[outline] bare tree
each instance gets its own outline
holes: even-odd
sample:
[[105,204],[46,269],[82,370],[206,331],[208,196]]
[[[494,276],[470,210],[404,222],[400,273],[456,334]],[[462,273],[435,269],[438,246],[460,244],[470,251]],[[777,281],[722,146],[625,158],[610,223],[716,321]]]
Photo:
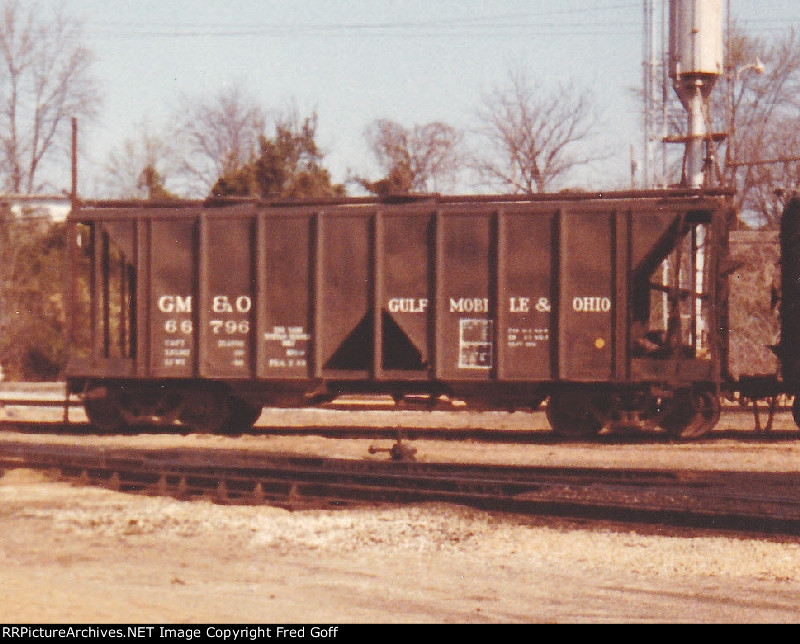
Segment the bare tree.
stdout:
[[228,87],[224,87],[210,100],[188,97],[184,97],[178,113],[177,133],[180,146],[185,152],[183,172],[202,194],[207,194],[219,177],[235,172],[249,162],[258,151],[259,139],[264,133],[267,119],[264,111],[252,97],[239,84]]
[[[800,113],[800,103],[797,98],[800,91],[800,37],[792,28],[782,37],[768,41],[750,37],[738,30],[731,34],[728,57],[727,100],[726,110],[718,101],[716,108],[719,122],[723,113],[728,121],[722,128],[730,131],[725,158],[727,164],[724,171],[728,184],[737,189],[736,209],[748,211],[756,224],[777,227],[782,205],[782,194],[788,195],[800,186],[800,132],[796,126]],[[763,74],[753,73],[756,60],[763,64]]]
[[376,182],[360,179],[356,179],[361,185],[378,194],[420,192],[435,192],[452,187],[461,159],[460,148],[462,136],[456,129],[442,122],[433,122],[408,128],[388,119],[377,119],[368,126],[365,132],[366,140],[386,177]]
[[[99,95],[90,71],[93,56],[82,44],[82,24],[61,10],[18,0],[1,0],[0,5],[0,109],[0,164],[8,190],[31,193],[43,189],[36,175],[47,155],[53,151],[61,140],[58,136],[72,117],[80,118],[94,115],[99,104]],[[65,134],[63,141],[70,140]]]
[[745,148],[741,154],[746,154],[733,169],[741,186],[741,190],[737,194],[737,206],[746,211],[742,217],[748,225],[775,229],[779,227],[780,218],[788,199],[800,189],[800,132],[797,131],[796,124],[800,114],[774,120],[771,128],[765,132],[760,146],[756,148]]
[[522,72],[511,71],[507,86],[498,87],[483,96],[478,112],[478,118],[481,124],[478,133],[482,140],[481,151],[472,164],[486,183],[504,191],[527,193],[543,192],[552,188],[556,182],[563,179],[575,168],[600,158],[579,152],[576,145],[587,140],[597,122],[593,100],[587,92],[578,91],[573,85],[564,85],[553,90],[537,85]]
[[104,174],[99,181],[100,192],[108,198],[141,199],[162,197],[166,195],[165,183],[179,172],[180,164],[173,148],[163,136],[153,133],[149,125],[144,124],[139,127],[141,135],[137,138],[127,138],[120,147],[111,151],[106,161]]

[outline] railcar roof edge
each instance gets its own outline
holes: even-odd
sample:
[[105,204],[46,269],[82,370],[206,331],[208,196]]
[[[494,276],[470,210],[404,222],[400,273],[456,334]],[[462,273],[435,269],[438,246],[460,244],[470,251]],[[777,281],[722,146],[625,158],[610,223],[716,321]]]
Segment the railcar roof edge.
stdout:
[[728,197],[735,193],[730,189],[666,189],[615,191],[573,191],[553,193],[526,194],[446,195],[436,193],[374,197],[349,197],[334,199],[296,200],[263,200],[252,198],[215,198],[188,200],[77,200],[75,204],[78,208],[103,208],[175,209],[203,207],[207,208],[250,205],[257,207],[287,207],[369,205],[431,204],[510,203],[571,201],[608,201],[624,199],[694,199]]

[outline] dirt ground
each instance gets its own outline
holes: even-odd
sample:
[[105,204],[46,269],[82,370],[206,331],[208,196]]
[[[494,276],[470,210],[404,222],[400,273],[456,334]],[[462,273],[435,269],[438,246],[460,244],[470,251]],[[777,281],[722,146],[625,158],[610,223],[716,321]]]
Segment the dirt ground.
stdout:
[[[30,470],[9,470],[0,480],[0,621],[4,623],[465,623],[620,622],[707,623],[800,622],[800,539],[752,538],[712,532],[681,532],[674,529],[502,516],[455,506],[434,504],[386,508],[288,511],[272,507],[221,506],[203,500],[185,501],[139,496],[57,482]],[[419,460],[465,459],[485,462],[696,467],[800,470],[800,438],[765,444],[729,441],[688,444],[589,445],[582,447],[546,443],[529,445],[456,444],[445,441],[414,441]],[[248,436],[241,438],[146,435],[132,439],[147,446],[222,446],[367,458],[370,440],[339,441],[317,437]],[[130,444],[131,437],[64,437],[66,443]],[[532,421],[512,415],[479,418],[496,426]],[[51,440],[46,437],[5,432],[0,440]],[[261,423],[281,420],[262,416]]]

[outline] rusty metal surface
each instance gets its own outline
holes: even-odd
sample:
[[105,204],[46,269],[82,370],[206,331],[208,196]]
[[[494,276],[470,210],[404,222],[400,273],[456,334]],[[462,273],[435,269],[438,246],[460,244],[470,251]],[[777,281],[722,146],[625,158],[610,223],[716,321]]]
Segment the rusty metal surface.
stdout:
[[396,203],[355,200],[318,204],[268,206],[252,202],[217,204],[179,203],[171,206],[128,203],[89,204],[75,210],[69,219],[73,231],[85,224],[91,238],[93,276],[85,278],[92,291],[72,328],[88,326],[91,336],[82,361],[78,356],[70,365],[69,377],[200,378],[271,383],[277,390],[306,391],[318,382],[389,383],[398,391],[415,391],[415,383],[442,383],[481,393],[517,390],[514,396],[534,398],[535,384],[557,381],[592,382],[643,382],[664,379],[714,381],[720,369],[707,361],[660,362],[632,357],[628,311],[635,274],[662,256],[677,217],[722,217],[724,197],[681,191],[531,198],[435,198]]

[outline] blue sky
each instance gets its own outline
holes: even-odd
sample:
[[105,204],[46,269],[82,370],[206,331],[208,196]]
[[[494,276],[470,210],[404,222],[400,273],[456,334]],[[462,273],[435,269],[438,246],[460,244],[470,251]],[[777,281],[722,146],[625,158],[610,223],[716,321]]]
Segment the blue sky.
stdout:
[[[94,70],[105,98],[100,119],[80,126],[80,191],[90,197],[93,178],[101,170],[110,149],[120,146],[145,120],[157,132],[177,106],[180,95],[213,97],[226,83],[244,86],[267,109],[280,110],[293,101],[303,114],[315,109],[319,116],[319,141],[327,151],[326,161],[336,180],[342,180],[348,168],[377,178],[377,170],[363,140],[364,128],[375,118],[390,118],[407,126],[440,120],[463,129],[474,125],[479,97],[504,80],[511,67],[525,68],[544,84],[569,81],[592,92],[603,115],[594,143],[615,150],[606,163],[583,179],[592,187],[623,187],[629,179],[630,146],[641,147],[641,108],[630,89],[642,85],[642,0],[480,0],[52,0],[85,21],[86,42],[97,58]],[[768,36],[800,23],[800,3],[795,0],[730,0],[733,16],[753,34]]]

